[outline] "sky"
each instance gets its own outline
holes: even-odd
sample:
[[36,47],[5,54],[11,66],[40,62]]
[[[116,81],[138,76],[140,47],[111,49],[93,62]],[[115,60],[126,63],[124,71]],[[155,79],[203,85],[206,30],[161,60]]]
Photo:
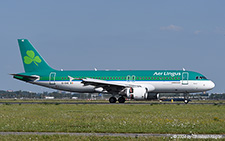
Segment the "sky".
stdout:
[[29,84],[12,78],[9,74],[24,72],[21,58],[18,46],[17,39],[24,38],[29,39],[42,56],[48,63],[52,67],[56,69],[73,70],[94,70],[94,68],[101,70],[107,69],[112,70],[118,69],[125,70],[178,70],[184,69],[198,72],[215,82],[216,86],[210,93],[225,93],[225,61],[225,7],[224,9],[225,1],[221,0],[195,0],[183,1],[177,0],[163,1],[143,0],[139,1],[135,0],[115,0],[111,1],[99,0],[68,0],[64,1],[54,0],[40,0],[36,1],[24,0],[18,1],[2,1],[0,5],[0,32],[1,50],[0,61],[1,65],[0,82],[0,90],[22,90],[38,92],[49,91],[53,91],[51,89]]

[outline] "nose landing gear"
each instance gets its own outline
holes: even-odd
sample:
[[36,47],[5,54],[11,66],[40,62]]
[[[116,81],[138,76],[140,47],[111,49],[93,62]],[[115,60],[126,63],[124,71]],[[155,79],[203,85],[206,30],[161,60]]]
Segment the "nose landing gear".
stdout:
[[187,104],[188,104],[189,100],[190,101],[189,97],[189,93],[184,93],[184,103]]

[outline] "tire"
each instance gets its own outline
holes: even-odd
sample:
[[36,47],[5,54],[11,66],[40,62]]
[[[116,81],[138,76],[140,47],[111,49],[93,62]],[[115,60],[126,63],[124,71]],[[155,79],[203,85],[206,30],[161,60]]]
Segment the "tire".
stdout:
[[110,97],[109,100],[110,103],[116,103],[117,99],[114,97]]
[[118,102],[120,103],[124,103],[125,102],[125,98],[123,97],[119,97]]
[[189,100],[187,99],[185,99],[184,102],[186,104],[188,104]]

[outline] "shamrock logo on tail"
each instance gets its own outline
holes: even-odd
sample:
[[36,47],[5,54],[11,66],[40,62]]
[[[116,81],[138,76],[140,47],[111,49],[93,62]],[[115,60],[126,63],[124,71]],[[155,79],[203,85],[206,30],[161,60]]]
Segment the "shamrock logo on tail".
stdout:
[[37,62],[38,63],[41,63],[41,58],[40,60],[39,56],[35,56],[35,53],[31,50],[29,50],[25,53],[28,55],[24,57],[24,62],[27,64],[31,64],[33,62],[38,66]]

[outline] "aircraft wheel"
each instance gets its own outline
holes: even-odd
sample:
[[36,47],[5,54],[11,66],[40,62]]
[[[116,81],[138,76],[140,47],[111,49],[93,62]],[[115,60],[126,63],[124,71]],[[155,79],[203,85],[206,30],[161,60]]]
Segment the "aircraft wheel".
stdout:
[[184,103],[187,104],[188,104],[189,100],[190,102],[189,97],[189,93],[184,93]]
[[119,100],[118,98],[119,103],[124,103],[125,102],[125,98],[123,97],[119,97]]
[[110,103],[116,103],[117,99],[114,97],[110,97],[109,100]]
[[188,104],[189,100],[187,99],[185,99],[184,102],[186,104]]

